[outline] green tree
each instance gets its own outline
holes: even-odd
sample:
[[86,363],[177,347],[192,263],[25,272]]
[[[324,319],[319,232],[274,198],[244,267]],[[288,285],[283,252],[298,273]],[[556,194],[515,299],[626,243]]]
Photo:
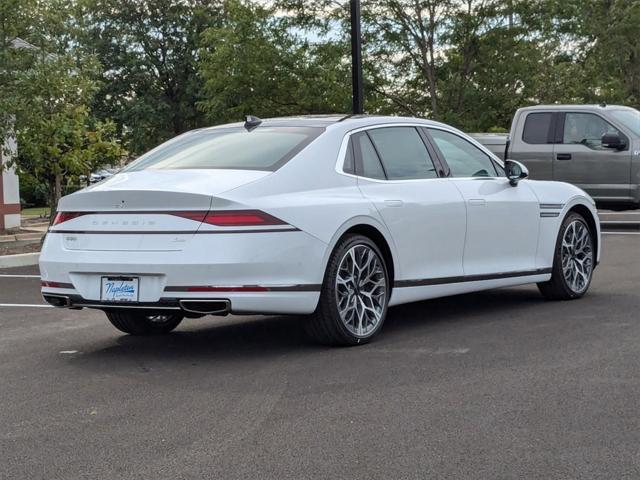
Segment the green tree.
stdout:
[[66,23],[69,12],[64,2],[42,2],[27,0],[20,3],[25,10],[0,7],[0,42],[3,48],[0,56],[0,140],[14,134],[18,143],[18,155],[12,162],[21,177],[42,183],[48,194],[50,206],[55,206],[61,195],[65,182],[98,166],[116,162],[123,152],[115,136],[115,125],[110,122],[99,122],[92,116],[89,106],[97,86],[94,78],[99,67],[94,58],[82,56],[71,48]]
[[200,55],[200,75],[204,82],[202,98],[198,106],[213,123],[240,119],[247,114],[266,116],[343,112],[348,110],[350,102],[350,86],[343,81],[350,76],[349,64],[345,60],[344,46],[341,42],[329,40],[314,42],[293,33],[286,18],[278,18],[272,9],[245,2],[231,0],[224,2],[221,26],[207,29],[203,34]]
[[101,165],[116,164],[124,153],[115,135],[115,125],[111,122],[101,122],[92,117],[88,105],[96,87],[83,68],[92,68],[91,64],[82,66],[67,56],[35,54],[39,58],[26,70],[17,74],[14,87],[17,92],[9,106],[15,117],[15,134],[19,147],[16,163],[19,175],[29,176],[46,185],[51,207],[55,207],[62,194],[65,181],[87,173]]
[[198,47],[201,33],[207,28],[219,24],[220,1],[214,0],[106,0],[77,0],[74,35],[85,54],[95,55],[103,67],[98,76],[100,85],[93,102],[93,111],[102,119],[114,119],[127,149],[134,154],[139,154],[180,133],[203,125],[203,115],[195,107],[201,88],[201,80],[197,77]]

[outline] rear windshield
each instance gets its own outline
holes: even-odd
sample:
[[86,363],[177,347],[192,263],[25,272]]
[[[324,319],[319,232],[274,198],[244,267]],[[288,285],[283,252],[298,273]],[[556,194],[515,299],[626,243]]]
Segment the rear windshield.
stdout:
[[202,130],[186,133],[165,143],[145,154],[125,168],[123,172],[129,171],[175,169],[238,169],[274,171],[283,165],[321,134],[325,129],[317,127],[259,127],[251,131],[241,128]]

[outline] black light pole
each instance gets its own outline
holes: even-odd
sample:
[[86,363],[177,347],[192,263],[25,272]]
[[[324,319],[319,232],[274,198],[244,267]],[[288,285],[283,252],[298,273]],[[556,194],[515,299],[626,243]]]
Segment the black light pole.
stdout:
[[363,102],[364,92],[363,85],[362,62],[361,33],[361,21],[360,0],[350,0],[351,28],[352,64],[352,77],[353,99],[353,114],[363,114]]

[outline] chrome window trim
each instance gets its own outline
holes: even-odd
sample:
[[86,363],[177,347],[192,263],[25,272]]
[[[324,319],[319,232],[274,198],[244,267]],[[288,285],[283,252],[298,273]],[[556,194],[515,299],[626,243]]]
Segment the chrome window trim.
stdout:
[[[503,161],[484,146],[471,137],[466,138],[459,133],[458,131],[437,126],[428,126],[426,130],[434,129],[446,132],[456,136],[477,148],[483,153],[487,155],[490,161],[496,164],[505,171],[505,166]],[[475,179],[473,180],[482,179],[506,179],[506,176],[496,175],[498,176],[478,177],[460,177],[452,175],[447,178],[458,179]],[[497,168],[495,173],[498,173]],[[446,158],[444,160],[446,163]]]
[[453,134],[470,143],[474,146],[478,148],[503,169],[505,168],[503,162],[490,151],[474,139],[462,137],[458,131],[438,125],[433,125],[422,123],[402,122],[400,123],[389,123],[370,125],[351,130],[344,135],[335,165],[335,171],[340,175],[356,179],[361,179],[375,183],[398,184],[454,179],[458,180],[463,179],[483,180],[496,179],[504,180],[506,177],[499,176],[483,177],[442,177],[418,179],[388,180],[390,179],[375,179],[354,174],[344,172],[343,167],[349,142],[352,135],[365,131],[382,128],[397,127],[408,127],[432,129],[438,129]]

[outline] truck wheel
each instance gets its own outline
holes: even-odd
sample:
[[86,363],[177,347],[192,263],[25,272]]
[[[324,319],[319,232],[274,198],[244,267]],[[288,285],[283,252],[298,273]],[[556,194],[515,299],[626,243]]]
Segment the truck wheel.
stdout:
[[319,343],[335,346],[347,346],[367,343],[380,331],[386,316],[390,294],[389,275],[383,256],[374,242],[362,235],[347,235],[339,243],[330,257],[324,279],[319,303],[316,311],[307,321],[306,326],[308,334]]
[[128,311],[109,311],[105,312],[107,317],[114,327],[125,333],[133,335],[157,335],[166,334],[172,331],[180,324],[183,319],[181,314],[168,313],[164,314],[150,315],[135,311]]
[[551,279],[546,282],[538,283],[539,290],[546,299],[553,300],[568,300],[580,298],[587,292],[592,279],[595,262],[595,252],[593,235],[587,223],[581,215],[572,212],[564,219],[559,232],[554,257]]

